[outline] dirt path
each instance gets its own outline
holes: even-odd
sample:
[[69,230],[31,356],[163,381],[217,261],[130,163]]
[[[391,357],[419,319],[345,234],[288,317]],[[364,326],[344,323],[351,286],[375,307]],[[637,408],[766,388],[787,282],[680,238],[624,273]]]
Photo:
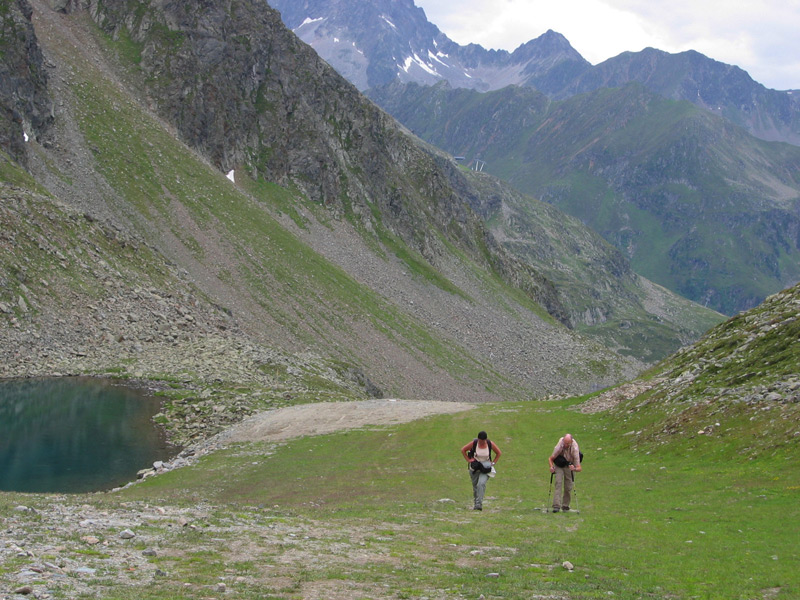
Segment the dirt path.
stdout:
[[218,441],[225,443],[260,441],[278,442],[297,437],[326,434],[345,429],[353,429],[367,426],[399,424],[434,415],[457,413],[475,408],[474,404],[455,402],[402,400],[388,399],[324,403],[300,405],[259,413],[232,427],[218,436]]

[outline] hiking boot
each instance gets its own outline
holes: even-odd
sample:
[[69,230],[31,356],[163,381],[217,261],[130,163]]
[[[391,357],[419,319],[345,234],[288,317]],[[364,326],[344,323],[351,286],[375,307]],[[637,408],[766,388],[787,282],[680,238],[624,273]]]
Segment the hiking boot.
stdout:
[[553,513],[557,513],[561,510],[558,508],[553,508],[552,511]]
[[472,509],[478,511],[482,511],[482,507],[480,506],[476,506]]
[[567,507],[562,507],[561,511],[566,512],[570,510],[570,507],[566,506]]

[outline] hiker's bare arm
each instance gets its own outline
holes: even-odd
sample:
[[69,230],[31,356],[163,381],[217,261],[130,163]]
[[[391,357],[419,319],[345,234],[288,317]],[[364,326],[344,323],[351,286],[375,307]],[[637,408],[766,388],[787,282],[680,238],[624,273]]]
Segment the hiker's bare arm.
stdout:
[[472,462],[474,459],[469,458],[467,454],[468,451],[471,450],[472,446],[472,442],[469,442],[463,446],[461,450],[461,452],[464,458],[467,462]]
[[492,461],[496,464],[499,460],[500,457],[502,453],[495,443],[491,442],[492,447],[495,453],[494,461]]

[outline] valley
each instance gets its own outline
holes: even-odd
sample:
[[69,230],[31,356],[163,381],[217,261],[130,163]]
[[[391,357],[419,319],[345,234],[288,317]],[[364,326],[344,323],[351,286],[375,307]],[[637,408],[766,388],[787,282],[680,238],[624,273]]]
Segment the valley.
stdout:
[[[800,286],[792,284],[796,148],[759,140],[681,100],[660,98],[636,83],[555,100],[531,89],[506,88],[487,93],[412,85],[393,90],[454,119],[440,129],[424,110],[417,125],[394,121],[288,29],[277,12],[259,0],[157,3],[128,0],[8,0],[0,9],[0,379],[83,376],[135,387],[160,404],[153,421],[179,450],[167,460],[141,465],[138,478],[114,489],[83,494],[0,492],[0,599],[314,599],[639,598],[790,599],[800,596],[794,531],[800,523],[797,453],[800,436]],[[703,205],[708,226],[765,232],[761,245],[735,238],[736,251],[772,268],[768,278],[706,307],[703,294],[690,301],[640,273],[640,259],[677,280],[687,272],[656,261],[669,255],[634,189],[626,207],[632,240],[616,246],[585,225],[590,213],[568,216],[553,205],[595,201],[622,187],[622,174],[659,174],[657,205],[694,211],[689,199],[702,188],[685,156],[702,158],[700,171],[754,201],[726,221],[718,204]],[[518,158],[491,158],[508,173],[474,172],[430,143],[472,123],[507,120],[532,136],[503,142]],[[564,433],[571,432],[586,454],[571,513],[551,514],[547,456]],[[470,479],[459,449],[483,429],[503,451],[481,512],[471,511]],[[551,194],[526,195],[503,181],[527,152],[550,157],[532,172]],[[702,144],[671,137],[670,152],[648,154],[646,130],[659,122],[663,138],[686,125]],[[677,246],[700,272],[702,231],[694,231]],[[542,59],[548,47],[572,55],[556,33],[517,54]],[[487,126],[470,138],[470,152],[484,151],[504,131]],[[733,253],[718,252],[709,270],[728,277]],[[629,129],[597,116],[612,109],[627,115]],[[646,257],[627,250],[648,244],[660,251]],[[614,219],[598,201],[593,212],[607,223]],[[598,127],[618,135],[595,143]],[[574,133],[571,144],[556,136],[563,127]],[[635,138],[627,153],[614,149]]]

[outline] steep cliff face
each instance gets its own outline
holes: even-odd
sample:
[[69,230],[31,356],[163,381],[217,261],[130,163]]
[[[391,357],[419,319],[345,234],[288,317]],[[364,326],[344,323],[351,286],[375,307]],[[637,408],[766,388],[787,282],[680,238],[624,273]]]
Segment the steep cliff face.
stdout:
[[27,0],[7,0],[0,4],[0,87],[0,148],[21,164],[26,163],[25,146],[27,140],[33,138],[43,143],[50,141],[53,122],[52,106],[47,90],[47,76],[44,62],[31,21],[32,9]]

